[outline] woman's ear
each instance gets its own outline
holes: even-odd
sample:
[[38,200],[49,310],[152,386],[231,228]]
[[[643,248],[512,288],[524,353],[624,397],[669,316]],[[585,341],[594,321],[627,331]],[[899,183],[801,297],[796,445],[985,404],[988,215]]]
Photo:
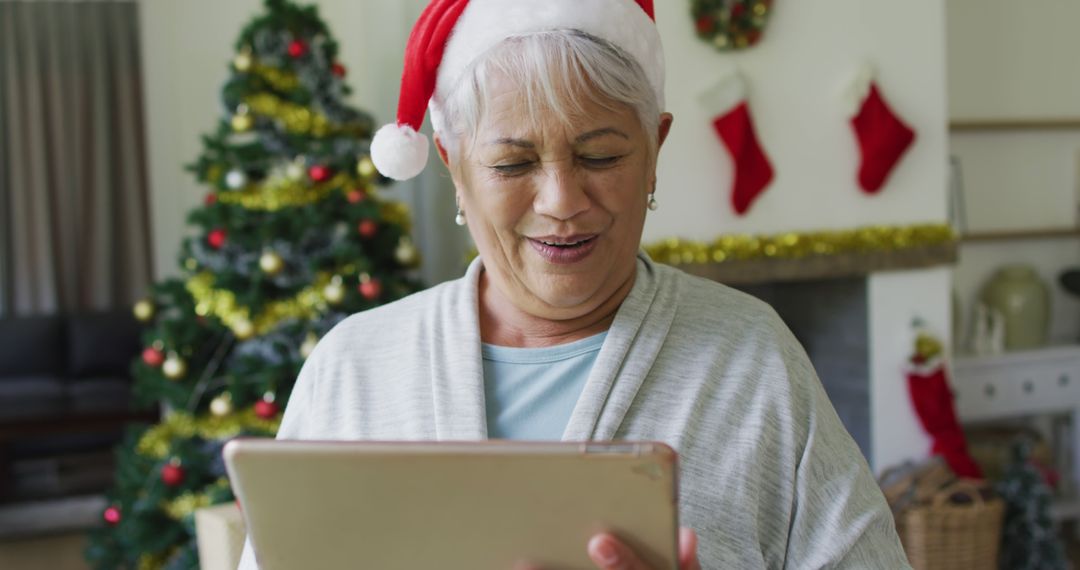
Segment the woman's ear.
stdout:
[[666,112],[661,114],[658,129],[658,149],[663,145],[670,131],[673,121],[673,114]]
[[437,133],[433,135],[433,140],[436,147],[438,153],[442,161],[449,171],[451,169],[450,160],[447,152],[439,135]]

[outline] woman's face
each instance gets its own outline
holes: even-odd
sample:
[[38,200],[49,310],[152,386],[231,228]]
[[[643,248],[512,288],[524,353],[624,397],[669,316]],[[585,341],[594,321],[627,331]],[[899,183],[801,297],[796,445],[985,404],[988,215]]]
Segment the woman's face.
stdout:
[[[615,112],[595,103],[585,104],[583,116],[568,126],[553,115],[529,121],[517,86],[495,77],[475,141],[461,147],[450,167],[469,229],[484,262],[487,280],[516,308],[537,317],[560,320],[584,317],[625,288],[636,272],[636,258],[647,208],[647,194],[654,188],[656,156],[635,112],[628,107]],[[660,143],[672,122],[667,113],[660,120]]]

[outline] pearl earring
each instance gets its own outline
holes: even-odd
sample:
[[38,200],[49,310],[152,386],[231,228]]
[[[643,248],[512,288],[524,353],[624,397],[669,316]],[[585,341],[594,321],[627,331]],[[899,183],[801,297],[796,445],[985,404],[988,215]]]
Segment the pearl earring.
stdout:
[[456,225],[461,226],[465,226],[467,223],[463,210],[458,206],[454,220]]
[[649,192],[648,197],[647,206],[650,211],[654,211],[658,209],[658,203],[655,197],[655,192]]

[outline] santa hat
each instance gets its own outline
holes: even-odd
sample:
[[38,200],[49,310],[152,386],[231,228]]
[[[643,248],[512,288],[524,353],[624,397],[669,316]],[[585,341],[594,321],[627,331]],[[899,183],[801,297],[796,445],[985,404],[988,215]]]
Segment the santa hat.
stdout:
[[427,137],[419,133],[426,107],[430,109],[436,130],[442,127],[442,102],[475,58],[508,37],[559,29],[576,29],[612,43],[631,55],[643,69],[656,95],[659,106],[663,110],[664,59],[653,8],[653,0],[432,0],[417,21],[407,42],[396,124],[385,125],[376,133],[371,146],[371,157],[377,169],[384,175],[397,180],[407,180],[419,174],[426,164],[430,147]]

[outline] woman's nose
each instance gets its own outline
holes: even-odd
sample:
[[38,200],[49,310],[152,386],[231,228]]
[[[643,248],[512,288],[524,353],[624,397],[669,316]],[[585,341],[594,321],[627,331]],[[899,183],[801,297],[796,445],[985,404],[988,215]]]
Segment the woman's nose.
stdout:
[[534,203],[534,210],[539,214],[560,220],[569,220],[590,208],[591,202],[586,190],[584,182],[571,164],[560,164],[552,165],[546,169],[546,173],[540,180]]

